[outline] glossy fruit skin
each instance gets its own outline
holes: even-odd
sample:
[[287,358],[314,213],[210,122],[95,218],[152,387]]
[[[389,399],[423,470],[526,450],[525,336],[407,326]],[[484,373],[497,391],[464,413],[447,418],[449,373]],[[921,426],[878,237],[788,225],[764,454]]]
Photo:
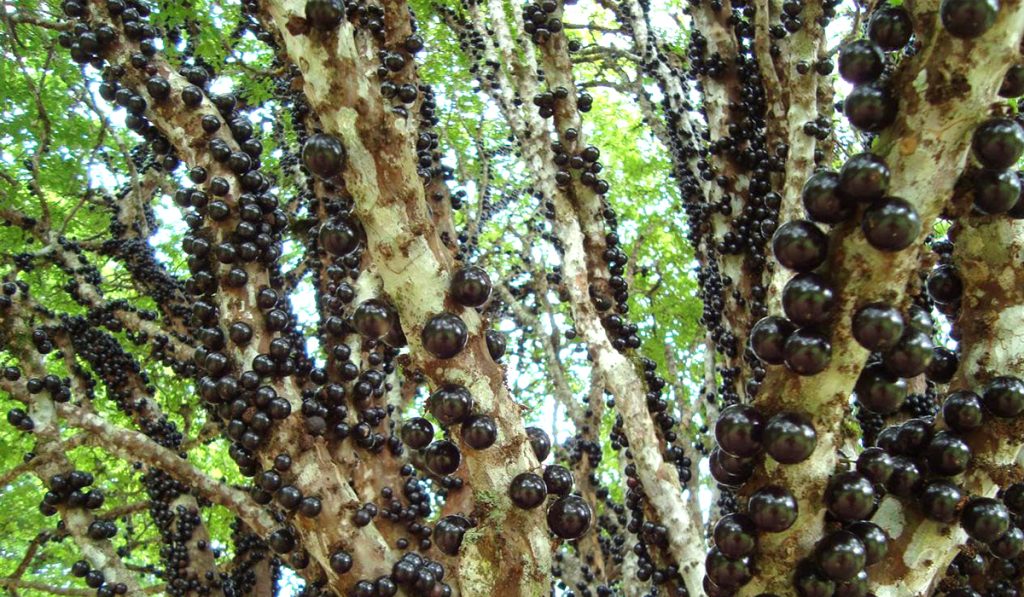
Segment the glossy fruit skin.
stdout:
[[735,559],[752,554],[757,544],[756,532],[757,528],[747,515],[732,513],[721,518],[715,527],[713,534],[715,546],[727,557]]
[[999,500],[985,497],[974,497],[967,502],[960,514],[960,523],[969,536],[983,543],[990,543],[1001,537],[1010,527],[1010,513]]
[[590,529],[593,518],[593,511],[590,505],[581,497],[577,495],[568,495],[557,499],[547,510],[546,518],[549,529],[560,538],[567,540],[574,540],[580,538]]
[[913,457],[919,457],[932,439],[934,431],[932,421],[927,418],[916,418],[905,421],[898,426],[894,445],[892,449],[896,453]]
[[440,440],[431,443],[424,451],[424,460],[428,468],[432,472],[440,476],[449,475],[455,472],[458,468],[461,462],[461,454],[455,444],[446,440]]
[[841,195],[838,190],[839,182],[839,174],[831,171],[818,171],[808,178],[802,189],[801,197],[804,208],[808,216],[812,221],[825,224],[837,224],[849,219],[854,214],[854,206],[852,202]]
[[908,389],[907,382],[891,373],[881,363],[874,363],[864,368],[855,385],[855,390],[859,404],[866,409],[874,413],[885,415],[896,413],[906,400]]
[[404,422],[401,428],[401,439],[405,444],[414,449],[421,449],[427,446],[433,440],[434,432],[433,426],[427,419],[419,417],[415,417]]
[[439,359],[449,359],[459,354],[465,346],[468,340],[468,328],[461,318],[451,313],[443,312],[430,318],[425,325],[421,334],[421,340],[424,347],[430,354]]
[[906,200],[896,197],[886,197],[879,200],[869,207],[864,213],[861,225],[862,230],[868,242],[876,249],[889,252],[902,250],[914,243],[921,231],[921,220],[915,208]]
[[829,512],[839,520],[846,522],[867,519],[875,508],[875,491],[871,482],[865,477],[859,473],[850,471],[837,474],[831,478],[826,488],[825,497],[825,504]]
[[358,228],[345,218],[332,218],[322,225],[319,232],[320,245],[330,254],[337,256],[344,256],[350,254],[358,247],[360,240],[360,233]]
[[740,485],[749,479],[753,471],[753,462],[749,459],[744,459],[732,456],[717,447],[712,450],[709,459],[709,469],[714,479],[719,483],[726,486],[735,487]]
[[748,502],[748,514],[758,529],[764,532],[781,532],[791,527],[798,515],[798,504],[793,494],[783,487],[770,485],[758,490],[751,495]]
[[1016,64],[1011,66],[1004,78],[998,93],[1001,97],[1008,98],[1015,98],[1024,95],[1024,64]]
[[548,493],[552,495],[565,496],[571,493],[574,484],[574,480],[572,472],[564,466],[558,465],[550,465],[544,468],[543,478],[545,482]]
[[507,340],[504,334],[495,330],[487,330],[485,334],[485,339],[489,354],[493,360],[498,361],[504,356],[507,346]]
[[837,303],[835,293],[831,285],[821,276],[812,272],[797,274],[789,280],[782,291],[782,301],[783,309],[788,319],[798,326],[809,326],[827,323],[833,316]]
[[883,303],[871,303],[860,308],[854,315],[851,328],[854,337],[858,343],[869,350],[877,352],[888,350],[897,344],[903,333],[905,325],[903,317],[898,309]]
[[884,70],[884,55],[881,48],[875,43],[868,39],[858,39],[843,45],[840,49],[838,57],[838,70],[841,77],[848,82],[854,84],[868,83],[877,80]]
[[864,567],[866,563],[866,548],[857,535],[847,531],[837,531],[825,536],[816,547],[816,560],[823,573],[832,580],[841,582],[854,578]]
[[963,290],[963,283],[954,265],[944,264],[932,269],[926,282],[926,289],[930,298],[934,301],[943,304],[954,304],[960,301]]
[[890,372],[903,378],[909,378],[914,377],[924,372],[930,363],[934,353],[934,344],[929,335],[914,329],[906,329],[898,344],[883,355],[883,363]]
[[1014,170],[1001,170],[983,169],[973,174],[974,189],[973,202],[974,209],[984,215],[993,215],[1007,213],[1015,206],[1020,197],[1022,189],[1022,181]]
[[876,42],[883,50],[892,51],[900,49],[908,43],[913,32],[913,24],[909,15],[902,7],[883,7],[874,11],[868,25],[868,32],[869,38]]
[[514,505],[522,509],[533,509],[543,503],[547,495],[546,486],[541,476],[528,472],[523,472],[514,477],[510,485],[509,491],[509,495]]
[[956,475],[966,471],[971,459],[971,450],[963,439],[947,431],[940,431],[932,439],[927,449],[926,455],[930,472],[937,475],[950,476]]
[[790,412],[784,412],[776,415],[771,418],[765,427],[763,435],[763,443],[768,454],[780,464],[795,464],[807,459],[813,452],[817,444],[817,435],[813,425],[804,415]]
[[309,171],[320,178],[329,179],[341,173],[345,165],[346,153],[340,141],[332,136],[320,133],[315,133],[308,138],[303,146],[302,153],[303,162]]
[[1002,495],[1003,502],[1011,512],[1019,516],[1024,513],[1024,483],[1014,483],[1005,489]]
[[827,259],[828,237],[814,223],[806,220],[792,220],[781,225],[775,232],[772,238],[772,245],[774,257],[785,267],[800,272],[808,272],[820,266]]
[[914,495],[918,490],[923,480],[923,477],[920,469],[914,461],[904,456],[895,456],[893,459],[893,471],[886,483],[886,489],[891,493],[897,496],[908,498]]
[[856,470],[874,483],[884,485],[892,474],[893,470],[893,464],[891,456],[883,449],[876,447],[871,447],[866,449],[858,456],[856,464]]
[[975,158],[986,168],[998,170],[1003,170],[1013,167],[1024,151],[1024,129],[1014,120],[1007,118],[991,118],[981,123],[975,130],[972,137],[972,148]]
[[720,448],[729,454],[740,457],[750,457],[759,453],[762,449],[761,440],[764,427],[764,418],[758,410],[748,405],[734,404],[721,411],[715,426],[715,436]]
[[982,403],[986,410],[996,416],[1006,418],[1015,417],[1024,412],[1024,381],[1018,378],[1009,376],[1002,376],[992,379],[983,389],[981,397]]
[[799,564],[794,575],[794,586],[799,597],[834,597],[836,586],[835,582],[822,573],[811,561],[804,561]]
[[433,541],[435,546],[445,554],[453,556],[457,554],[465,533],[471,526],[470,521],[464,517],[459,515],[449,515],[440,519],[435,526],[433,532]]
[[382,301],[375,299],[364,300],[356,309],[352,318],[353,327],[361,334],[369,338],[381,338],[389,332],[393,324],[394,313],[390,307]]
[[547,433],[542,429],[538,427],[527,427],[526,431],[532,450],[539,461],[543,462],[547,457],[551,449],[551,441]]
[[846,530],[852,532],[861,540],[865,547],[866,557],[866,566],[870,566],[884,559],[888,551],[888,544],[889,538],[886,532],[880,527],[872,522],[864,521],[858,521],[849,525]]
[[328,31],[337,27],[345,16],[345,9],[342,0],[307,0],[305,8],[305,17],[307,22],[314,28],[323,31]]
[[945,399],[942,406],[943,419],[950,428],[959,432],[969,432],[980,428],[983,423],[983,410],[981,398],[973,392],[960,390],[950,393]]
[[950,35],[963,39],[971,39],[979,37],[987,31],[994,23],[999,10],[999,0],[942,0],[940,7],[940,16],[943,26]]
[[466,266],[457,270],[453,276],[450,285],[451,298],[461,305],[468,307],[478,307],[484,305],[489,298],[492,290],[492,283],[488,274],[484,269],[474,266]]
[[784,361],[789,369],[801,375],[813,375],[827,368],[831,358],[831,344],[827,338],[812,328],[801,328],[789,335],[784,345]]
[[430,413],[444,426],[460,423],[465,420],[471,415],[474,404],[474,400],[468,389],[461,385],[449,384],[440,388],[429,396],[427,403]]
[[940,384],[947,384],[953,379],[959,367],[959,358],[955,352],[942,347],[936,347],[933,352],[933,356],[925,372],[927,380]]
[[833,597],[864,597],[868,596],[869,579],[866,571],[861,570],[852,578],[846,581],[836,584],[836,588]]
[[353,559],[350,554],[344,551],[336,551],[330,556],[329,563],[332,570],[337,574],[344,574],[351,570],[353,563]]
[[894,121],[897,111],[897,102],[889,90],[876,84],[866,84],[855,87],[844,101],[844,113],[853,127],[868,132],[878,132],[890,125]]
[[1024,531],[1015,526],[1011,526],[1005,534],[991,543],[989,547],[992,554],[1002,559],[1012,559],[1017,557],[1024,549]]
[[464,421],[460,429],[460,435],[462,439],[467,445],[476,450],[481,450],[489,448],[496,442],[498,433],[497,425],[494,419],[487,415],[478,414],[471,416]]
[[715,585],[725,589],[735,589],[747,584],[752,577],[749,558],[733,559],[729,558],[715,547],[708,552],[705,562],[705,570],[708,577]]
[[880,157],[869,152],[854,154],[844,164],[840,170],[839,190],[844,196],[861,201],[869,201],[882,198],[888,190],[891,174],[886,162]]
[[787,339],[796,329],[795,325],[787,319],[777,316],[767,316],[760,320],[752,327],[749,340],[751,349],[758,358],[766,364],[775,365],[784,364],[784,346]]

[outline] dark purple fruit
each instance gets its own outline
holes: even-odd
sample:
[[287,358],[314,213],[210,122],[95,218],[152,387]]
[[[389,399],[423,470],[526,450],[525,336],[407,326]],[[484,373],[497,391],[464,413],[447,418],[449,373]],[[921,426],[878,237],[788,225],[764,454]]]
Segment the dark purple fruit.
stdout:
[[353,313],[352,320],[353,327],[364,336],[375,339],[385,336],[391,329],[395,316],[393,309],[382,301],[375,299],[368,299],[360,304]]
[[982,403],[986,410],[997,416],[1006,418],[1015,417],[1024,412],[1024,381],[1015,377],[1001,376],[993,379],[984,387],[981,396]]
[[540,505],[545,499],[547,495],[546,486],[542,477],[533,473],[525,472],[517,475],[512,481],[509,488],[509,495],[514,505],[522,509],[533,509]]
[[926,288],[929,296],[933,301],[943,304],[954,304],[960,301],[963,290],[963,283],[954,265],[944,264],[933,269],[930,273],[926,283]]
[[784,345],[784,361],[789,369],[801,375],[813,375],[827,368],[831,358],[831,345],[828,339],[820,333],[811,328],[801,328],[790,334]]
[[892,414],[899,410],[905,401],[908,393],[908,387],[907,382],[891,373],[881,363],[875,363],[865,367],[854,386],[858,401],[862,407],[873,413],[884,415]]
[[347,552],[339,550],[331,554],[329,560],[329,564],[332,570],[337,574],[344,574],[351,570],[354,562],[352,556]]
[[747,515],[733,513],[722,517],[716,525],[713,533],[715,545],[726,557],[737,559],[752,554],[757,544],[756,532],[757,528]]
[[908,43],[913,32],[913,25],[910,17],[904,8],[897,7],[883,7],[874,11],[868,25],[868,36],[884,50],[889,51],[897,50],[903,47]]
[[919,488],[923,479],[922,473],[920,469],[914,461],[904,456],[896,456],[892,458],[893,464],[893,471],[886,483],[886,489],[891,493],[899,497],[909,498],[915,494]]
[[869,201],[882,198],[888,189],[890,180],[890,171],[885,161],[880,157],[869,152],[854,154],[844,164],[840,170],[839,190],[846,197],[861,201]]
[[876,447],[871,447],[866,449],[858,456],[855,469],[869,479],[872,483],[881,484],[885,484],[893,472],[893,464],[891,456],[883,449]]
[[1014,483],[1005,489],[1002,495],[1003,502],[1011,512],[1019,516],[1024,514],[1024,483]]
[[1010,525],[1010,516],[1009,512],[1003,503],[996,499],[984,497],[974,497],[967,502],[960,515],[960,524],[968,535],[972,538],[983,543],[991,543],[1006,533]]
[[749,459],[745,459],[733,456],[716,447],[712,451],[709,457],[709,468],[712,476],[719,484],[732,487],[736,487],[747,481],[753,472],[753,462]]
[[850,471],[837,474],[831,478],[826,488],[825,497],[825,504],[828,510],[833,516],[842,521],[851,521],[865,519],[869,517],[875,506],[875,492],[871,481],[859,473]]
[[834,313],[837,301],[833,288],[822,276],[812,272],[798,274],[789,280],[782,291],[782,301],[783,309],[788,319],[798,326],[809,326],[821,324],[828,322]]
[[999,558],[1009,560],[1017,557],[1024,549],[1024,531],[1015,526],[1011,526],[1005,534],[991,543],[989,547],[992,554]]
[[450,515],[442,518],[436,523],[433,532],[433,542],[442,552],[453,557],[457,554],[465,533],[472,526],[469,520],[462,516],[458,515]]
[[866,566],[866,549],[858,536],[848,531],[837,531],[825,536],[817,545],[815,551],[816,561],[821,571],[829,578],[835,581],[845,581],[853,578]]
[[759,530],[766,532],[782,532],[791,527],[798,515],[798,505],[794,496],[786,489],[779,486],[769,485],[758,490],[751,495],[748,502],[748,514]]
[[994,23],[999,10],[999,0],[942,0],[940,7],[940,16],[942,24],[949,34],[955,37],[963,39],[971,39],[979,37],[987,31]]
[[734,404],[721,411],[715,426],[715,436],[720,448],[729,454],[740,457],[751,457],[761,452],[761,441],[764,424],[764,418],[758,410],[748,405]]
[[921,374],[926,370],[934,354],[934,345],[929,334],[913,329],[906,329],[898,344],[883,355],[883,363],[890,372],[903,378],[910,378]]
[[1010,67],[1005,76],[998,93],[1001,97],[1008,98],[1015,98],[1024,95],[1024,64],[1019,63]]
[[575,540],[583,536],[590,528],[593,517],[593,511],[590,505],[581,497],[577,495],[568,495],[557,499],[547,510],[546,518],[549,529],[560,538],[567,540]]
[[345,9],[342,0],[307,0],[305,8],[305,16],[307,23],[316,29],[323,31],[328,31],[337,27],[345,16]]
[[498,433],[497,425],[494,419],[487,415],[479,414],[471,416],[463,422],[460,431],[460,435],[464,443],[475,450],[481,450],[489,448],[496,442]]
[[302,150],[302,158],[305,165],[310,172],[321,178],[328,179],[340,174],[345,164],[346,153],[340,141],[334,137],[319,132],[310,136],[306,141]]
[[461,460],[461,454],[455,444],[446,440],[431,442],[423,452],[424,457],[424,461],[428,469],[435,474],[441,476],[453,474],[459,467]]
[[[1000,170],[1011,168],[1019,159],[1024,149],[1024,129],[1014,120],[1007,118],[990,118],[979,125],[975,130],[972,137],[972,149],[977,160],[986,168]],[[987,3],[995,0],[962,0],[960,1]]]
[[934,480],[925,485],[920,494],[919,500],[923,513],[930,519],[945,523],[950,523],[955,521],[957,517],[957,511],[960,502],[963,498],[963,493],[957,484],[944,480]]
[[897,110],[897,101],[888,89],[875,84],[866,84],[855,87],[844,101],[844,113],[853,127],[868,132],[878,132],[893,123]]
[[328,221],[321,226],[319,234],[320,244],[327,253],[337,256],[344,256],[350,254],[359,246],[360,236],[358,229],[349,220],[342,218],[335,218]]
[[930,472],[937,475],[950,476],[956,475],[966,471],[971,458],[971,451],[967,443],[961,438],[947,431],[939,431],[932,439],[927,448],[926,456]]
[[465,386],[450,384],[441,387],[428,398],[427,404],[431,413],[441,424],[446,426],[462,422],[472,414],[474,403],[473,397]]
[[474,266],[465,266],[455,271],[450,284],[450,291],[452,299],[459,304],[468,307],[478,307],[486,303],[491,294],[492,284],[490,278],[484,269]]
[[831,597],[868,597],[869,579],[867,571],[861,570],[851,579],[836,584],[835,591]]
[[800,414],[791,412],[783,412],[772,417],[765,427],[763,434],[763,443],[768,454],[776,461],[783,464],[796,464],[808,458],[814,450],[817,444],[817,435],[813,425],[806,417]]
[[543,462],[547,457],[551,449],[551,441],[548,435],[543,429],[536,427],[527,427],[526,431],[533,452],[539,461]]
[[1012,170],[1000,170],[984,169],[974,173],[973,180],[974,186],[973,205],[976,210],[982,214],[987,215],[1003,214],[1011,210],[1017,203],[1020,197],[1022,189],[1021,180],[1016,172]]
[[432,424],[426,419],[419,417],[414,417],[403,423],[401,430],[401,439],[405,444],[414,449],[421,449],[425,447],[433,440],[434,434],[434,429]]
[[828,237],[814,223],[806,220],[793,220],[781,225],[775,232],[772,238],[772,247],[774,256],[784,267],[801,272],[808,272],[820,266],[826,260],[828,248]]
[[839,180],[839,174],[831,171],[818,171],[808,178],[803,187],[801,196],[803,205],[808,216],[813,221],[826,224],[837,224],[849,219],[854,213],[854,205],[838,192]]
[[870,566],[884,559],[888,550],[888,544],[889,538],[885,531],[875,524],[867,521],[859,521],[853,523],[847,527],[847,530],[853,533],[861,540],[865,547],[866,557],[866,566]]
[[945,399],[942,406],[942,416],[947,426],[955,431],[962,432],[969,432],[980,428],[983,423],[983,414],[981,398],[972,391],[956,391],[949,394]]
[[750,346],[755,355],[766,364],[777,365],[784,363],[784,346],[786,341],[796,328],[789,320],[778,316],[767,316],[755,323],[751,330],[750,337]]
[[574,480],[572,472],[564,466],[558,465],[550,465],[544,468],[543,478],[545,482],[548,494],[560,496],[565,496],[572,492],[574,484]]
[[725,589],[736,589],[747,583],[753,577],[749,558],[731,559],[716,548],[712,548],[708,553],[705,562],[705,571],[711,581],[716,585]]
[[869,244],[882,251],[897,251],[906,248],[912,244],[921,232],[921,220],[915,208],[906,200],[896,197],[885,197],[872,204],[864,213],[861,225],[862,230]]
[[902,336],[904,329],[904,320],[898,309],[883,303],[871,303],[859,309],[854,315],[852,322],[852,333],[857,342],[867,349],[873,351],[884,351],[893,348]]
[[468,328],[461,318],[451,313],[445,312],[429,318],[421,333],[421,340],[424,347],[430,354],[439,359],[449,359],[460,353],[468,341]]
[[948,349],[941,347],[936,347],[931,361],[926,369],[925,373],[928,380],[938,384],[947,384],[953,379],[959,367],[959,358],[956,353]]
[[799,597],[834,597],[836,586],[835,582],[824,575],[815,564],[809,561],[805,561],[798,564],[793,580],[794,586]]
[[507,340],[504,334],[499,331],[493,330],[487,330],[485,334],[485,339],[489,354],[494,361],[499,361],[505,354],[507,346]]
[[841,77],[848,82],[855,84],[869,83],[877,80],[882,73],[885,65],[882,49],[875,43],[868,39],[859,39],[843,45],[839,50],[838,59],[838,70]]

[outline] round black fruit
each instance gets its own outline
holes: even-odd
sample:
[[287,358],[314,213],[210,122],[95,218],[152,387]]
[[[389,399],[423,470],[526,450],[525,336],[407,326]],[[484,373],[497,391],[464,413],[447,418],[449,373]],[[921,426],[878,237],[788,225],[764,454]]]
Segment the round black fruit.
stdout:
[[461,305],[468,307],[478,307],[487,302],[492,290],[492,282],[484,269],[474,266],[467,266],[459,269],[454,274],[450,284],[450,291],[452,299]]
[[434,434],[434,430],[433,426],[428,420],[421,417],[415,417],[404,422],[401,428],[401,439],[405,444],[414,449],[421,449],[427,446],[433,440]]
[[764,418],[758,410],[751,406],[740,404],[734,404],[721,411],[715,426],[715,436],[720,448],[730,454],[740,457],[752,457],[761,451],[761,443],[764,426]]
[[321,178],[328,179],[340,174],[345,164],[346,153],[340,141],[334,137],[320,133],[315,133],[306,140],[302,150],[302,160],[311,173]]
[[782,301],[783,309],[788,319],[798,326],[810,326],[826,323],[831,319],[837,304],[835,293],[831,285],[821,276],[812,272],[798,274],[790,279],[785,286],[782,293]]
[[945,29],[954,37],[965,39],[970,39],[978,37],[985,33],[994,23],[999,10],[999,0],[942,0],[940,7],[940,18]]
[[1015,377],[1001,376],[993,379],[984,387],[981,397],[982,403],[987,410],[996,416],[1006,418],[1015,417],[1024,412],[1024,381]]
[[866,549],[858,536],[848,531],[836,531],[823,538],[816,547],[816,560],[820,569],[826,576],[835,581],[845,581],[853,578],[866,564]]
[[1014,170],[1000,170],[984,169],[974,173],[973,178],[974,187],[973,206],[980,213],[986,215],[992,215],[1005,213],[1011,210],[1017,203],[1020,198],[1022,187],[1021,179]]
[[425,325],[421,334],[421,340],[425,349],[436,358],[443,359],[449,359],[460,353],[468,341],[468,328],[461,318],[451,313],[443,312],[430,318]]
[[522,509],[532,509],[537,507],[543,502],[547,495],[546,485],[542,477],[533,473],[528,472],[524,472],[513,478],[509,488],[509,495],[514,505]]
[[908,386],[907,382],[888,371],[881,363],[874,363],[864,368],[855,385],[855,390],[859,404],[864,408],[871,412],[882,415],[888,415],[897,412],[905,401],[908,393]]
[[1001,537],[1010,527],[1010,516],[1009,512],[1003,503],[996,499],[984,497],[976,497],[969,500],[963,508],[960,517],[960,523],[967,534],[974,539],[983,543],[990,543]]
[[930,298],[934,301],[941,304],[954,304],[960,301],[963,291],[963,283],[955,267],[949,264],[942,264],[931,271],[926,283],[926,289]]
[[801,462],[810,456],[817,444],[817,435],[813,425],[806,417],[800,414],[791,412],[784,412],[773,416],[766,425],[763,434],[763,443],[768,454],[779,463],[786,464],[795,464]]
[[847,530],[853,533],[861,540],[865,547],[866,555],[866,560],[865,565],[870,566],[884,559],[888,550],[888,544],[889,538],[885,531],[875,524],[867,521],[859,521],[853,523],[847,527]]
[[533,452],[538,460],[542,462],[547,458],[551,450],[551,440],[547,433],[542,429],[538,427],[527,427],[526,432]]
[[[975,130],[972,137],[972,149],[977,160],[986,168],[1001,170],[1012,167],[1018,160],[1024,150],[1024,129],[1014,120],[1007,118],[991,118],[981,123]],[[987,0],[967,0],[977,2]]]
[[893,123],[897,110],[897,102],[888,89],[876,84],[866,84],[855,87],[844,101],[844,113],[853,127],[869,132],[878,132]]
[[1007,71],[998,93],[1001,97],[1008,98],[1015,98],[1024,95],[1024,64],[1015,64]]
[[910,246],[919,235],[921,231],[921,220],[915,208],[906,200],[896,197],[886,197],[879,200],[869,207],[864,213],[861,226],[867,240],[875,248],[884,251],[898,251]]
[[463,385],[448,384],[440,388],[429,397],[427,403],[430,412],[441,424],[446,426],[462,422],[468,418],[472,413],[474,402],[472,395]]
[[910,16],[902,7],[883,7],[874,11],[868,25],[868,37],[874,41],[883,49],[887,51],[892,51],[900,49],[908,43],[913,32],[913,26]]
[[748,514],[759,530],[766,532],[782,532],[791,527],[798,515],[798,505],[796,499],[791,492],[779,486],[769,485],[758,490],[751,495],[748,502]]
[[855,85],[872,82],[878,79],[884,69],[884,55],[881,48],[874,42],[868,39],[859,39],[846,44],[841,47],[838,57],[838,70],[843,79]]
[[581,497],[577,495],[568,495],[557,499],[547,510],[546,518],[549,528],[554,534],[563,539],[572,540],[580,538],[589,530],[593,517],[593,511],[589,504]]
[[314,28],[323,31],[328,31],[337,27],[345,16],[345,9],[342,0],[307,0],[305,8],[305,17],[307,22]]
[[455,444],[446,440],[441,440],[430,443],[424,451],[424,461],[428,469],[435,474],[441,476],[453,474],[458,469],[461,462],[461,454]]
[[767,316],[758,321],[751,329],[750,340],[751,349],[760,360],[768,364],[775,365],[784,364],[784,345],[789,336],[795,331],[796,327],[793,323],[783,317],[775,316]]
[[834,475],[830,480],[826,488],[825,497],[825,503],[829,512],[838,519],[842,521],[862,520],[869,517],[875,506],[875,493],[873,485],[867,478],[857,472],[850,471]]
[[868,201],[878,199],[884,196],[888,190],[891,174],[886,162],[880,157],[872,153],[866,152],[853,155],[844,164],[840,170],[839,190],[844,196],[861,201]]
[[828,243],[828,237],[814,223],[806,220],[793,220],[781,225],[774,234],[772,240],[772,246],[775,257],[784,267],[801,272],[811,271],[821,265],[827,257]]
[[756,532],[758,528],[747,515],[733,513],[722,517],[715,527],[713,535],[716,547],[725,555],[730,558],[737,559],[752,554],[757,544]]
[[852,322],[852,333],[855,339],[865,348],[872,351],[884,351],[893,348],[902,336],[904,329],[904,320],[898,309],[883,303],[871,303],[859,309],[854,315]]
[[839,174],[835,172],[822,170],[815,173],[804,184],[801,195],[803,205],[808,216],[813,221],[826,224],[837,224],[847,220],[854,214],[854,204],[839,193]]
[[463,422],[460,431],[460,435],[463,441],[469,446],[474,449],[481,450],[491,447],[497,440],[498,430],[497,425],[494,419],[487,415],[480,414],[471,416]]
[[829,364],[831,357],[831,345],[828,339],[820,333],[810,328],[801,328],[789,335],[784,345],[784,361],[789,369],[801,375],[813,375],[825,369]]
[[942,406],[942,413],[943,419],[949,428],[959,432],[969,432],[980,428],[983,423],[983,411],[981,398],[975,392],[961,390],[950,393],[945,399]]

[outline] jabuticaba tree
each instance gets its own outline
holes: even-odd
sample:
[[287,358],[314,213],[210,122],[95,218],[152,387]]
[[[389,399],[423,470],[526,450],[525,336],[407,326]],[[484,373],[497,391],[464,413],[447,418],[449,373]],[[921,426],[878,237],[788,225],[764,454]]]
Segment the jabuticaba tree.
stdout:
[[632,0],[413,0],[23,0],[3,7],[0,140],[0,393],[7,420],[0,430],[0,586],[12,595],[597,596],[1015,596],[1024,592],[1024,341],[1023,121],[1016,102],[1024,93],[1024,3],[1019,0],[808,1]]

